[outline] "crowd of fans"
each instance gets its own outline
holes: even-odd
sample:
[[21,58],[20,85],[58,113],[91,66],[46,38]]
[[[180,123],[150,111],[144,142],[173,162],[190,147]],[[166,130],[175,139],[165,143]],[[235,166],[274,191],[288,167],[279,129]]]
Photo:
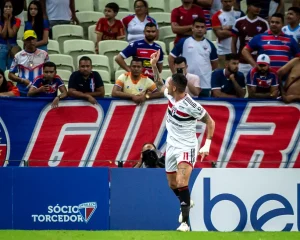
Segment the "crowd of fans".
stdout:
[[[168,56],[168,62],[171,72],[184,74],[188,80],[187,92],[194,97],[250,98],[281,99],[286,103],[300,101],[300,51],[299,47],[300,39],[300,1],[294,0],[284,15],[284,0],[245,0],[247,8],[242,11],[240,0],[182,0],[182,5],[171,11],[171,28],[175,35],[173,48]],[[1,0],[0,33],[0,96],[25,96],[49,97],[53,98],[53,107],[57,107],[59,100],[68,96],[85,99],[93,104],[97,103],[96,98],[105,97],[104,84],[100,74],[92,69],[92,60],[87,56],[81,57],[78,63],[78,71],[72,72],[67,89],[56,71],[56,64],[50,61],[47,51],[48,38],[52,38],[52,26],[63,24],[80,24],[76,14],[75,0],[34,0],[29,3],[13,0]],[[105,4],[104,17],[99,19],[95,28],[96,39],[94,52],[99,54],[98,43],[102,41],[117,40],[127,41],[129,45],[115,57],[115,61],[125,72],[116,79],[111,95],[118,98],[131,99],[139,105],[148,99],[163,97],[159,90],[157,83],[163,68],[164,51],[157,41],[159,34],[159,26],[149,11],[150,0],[135,0],[133,4],[135,13],[118,20],[119,5],[113,2]],[[17,35],[21,25],[24,25],[23,50],[17,45]],[[154,53],[159,59],[154,66],[150,60]],[[27,10],[27,21],[24,21],[23,9]],[[128,57],[133,57],[129,65],[125,61]],[[212,41],[208,34],[216,37],[216,42]],[[4,73],[9,68],[8,80]],[[163,81],[167,85],[171,76]]]

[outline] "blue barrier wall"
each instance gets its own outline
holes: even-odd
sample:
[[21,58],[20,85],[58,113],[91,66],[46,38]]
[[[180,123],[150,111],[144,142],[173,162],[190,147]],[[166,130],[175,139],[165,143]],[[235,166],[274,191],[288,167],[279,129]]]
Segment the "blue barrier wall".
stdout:
[[[173,230],[178,227],[179,201],[168,187],[164,169],[132,169],[84,168],[0,168],[0,229],[20,229],[109,230]],[[194,169],[190,181],[191,197],[196,204],[189,214],[192,231],[300,231],[300,169]]]
[[0,216],[0,229],[52,229],[105,230],[109,229],[109,186],[108,182],[109,176],[109,172],[108,168],[48,168],[0,168],[0,205],[2,209]]

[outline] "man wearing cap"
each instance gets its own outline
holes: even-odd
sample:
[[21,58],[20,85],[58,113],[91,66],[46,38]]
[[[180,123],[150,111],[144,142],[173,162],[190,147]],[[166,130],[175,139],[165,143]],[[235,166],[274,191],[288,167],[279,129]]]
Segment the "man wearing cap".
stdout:
[[[24,49],[16,54],[9,71],[9,77],[12,81],[17,82],[17,86],[20,92],[20,95],[24,97],[27,95],[29,88],[32,84],[33,80],[38,76],[42,75],[43,69],[43,64],[49,61],[48,53],[46,51],[36,48],[37,37],[36,33],[32,30],[28,30],[24,32],[23,38],[24,44]],[[14,74],[18,72],[18,77]]]
[[[232,53],[238,53],[240,58],[239,71],[244,74],[245,78],[252,67],[242,55],[242,51],[243,49],[253,37],[266,31],[269,30],[268,22],[264,19],[258,16],[261,10],[260,4],[258,0],[247,0],[247,15],[236,20],[236,21],[232,29],[233,36],[232,37],[232,43],[231,47]],[[256,61],[257,56],[257,52],[252,52],[251,55]],[[240,43],[238,48],[238,39]]]
[[228,54],[224,56],[226,61],[225,64],[226,65],[225,69],[219,69],[214,71],[211,78],[212,94],[213,97],[222,98],[244,98],[246,92],[245,87],[245,79],[242,73],[238,71],[239,59],[238,54]]
[[269,56],[265,54],[262,54],[258,56],[257,61],[257,67],[251,69],[247,76],[247,80],[248,98],[259,98],[266,99],[277,98],[279,93],[278,88],[279,84],[278,83],[278,78],[276,72],[269,66],[270,64],[270,60]]

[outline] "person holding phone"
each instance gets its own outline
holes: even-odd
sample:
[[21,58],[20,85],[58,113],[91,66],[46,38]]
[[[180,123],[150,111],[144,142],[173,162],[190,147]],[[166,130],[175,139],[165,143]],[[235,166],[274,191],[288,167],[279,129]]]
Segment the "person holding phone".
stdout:
[[228,54],[224,56],[226,61],[225,64],[226,68],[215,70],[212,74],[211,82],[212,88],[212,97],[225,98],[244,98],[246,92],[245,87],[245,79],[244,74],[238,71],[239,62],[239,58],[238,54]]
[[[59,101],[62,99],[67,97],[67,90],[63,82],[60,77],[56,74],[56,67],[55,63],[51,62],[46,62],[43,67],[43,74],[37,77],[30,88],[28,94],[29,97],[35,96],[42,97],[48,97],[53,98],[52,107],[53,108],[58,107]],[[58,93],[58,89],[61,93],[59,96]]]
[[[197,75],[186,72],[188,67],[186,58],[182,56],[181,56],[174,59],[174,66],[176,73],[180,73],[184,75],[187,79],[188,80],[187,85],[185,92],[186,92],[192,97],[198,97],[201,91],[200,83],[200,79]],[[169,82],[171,79],[171,77],[168,77],[165,82],[165,86],[167,87],[169,86]]]

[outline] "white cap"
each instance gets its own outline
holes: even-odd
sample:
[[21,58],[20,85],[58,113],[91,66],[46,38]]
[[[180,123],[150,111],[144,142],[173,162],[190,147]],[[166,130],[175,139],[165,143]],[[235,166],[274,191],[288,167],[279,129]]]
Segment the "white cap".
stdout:
[[270,65],[270,59],[268,55],[264,54],[260,54],[257,59],[257,64],[263,64]]

